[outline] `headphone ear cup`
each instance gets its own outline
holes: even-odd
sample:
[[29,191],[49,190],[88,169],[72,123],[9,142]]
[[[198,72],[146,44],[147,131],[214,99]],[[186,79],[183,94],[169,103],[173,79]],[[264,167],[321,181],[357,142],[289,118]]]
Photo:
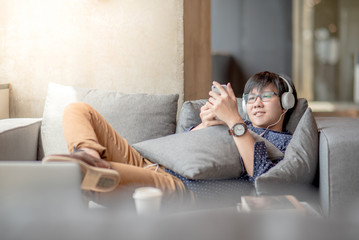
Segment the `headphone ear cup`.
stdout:
[[243,97],[242,100],[242,110],[245,116],[246,114],[247,116],[246,103],[244,99]]
[[289,92],[285,92],[284,94],[283,92],[281,99],[282,107],[287,110],[292,109],[295,103],[295,99],[293,94]]

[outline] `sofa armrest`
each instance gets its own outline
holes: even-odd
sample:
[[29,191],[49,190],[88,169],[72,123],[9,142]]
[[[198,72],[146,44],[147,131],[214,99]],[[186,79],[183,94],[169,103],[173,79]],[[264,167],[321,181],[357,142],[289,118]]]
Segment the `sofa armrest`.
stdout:
[[41,118],[12,118],[0,120],[0,160],[38,160],[38,151],[40,131],[41,122]]
[[359,173],[358,175],[359,163],[358,159],[359,153],[359,120],[354,118],[334,117],[316,117],[319,131],[319,164],[320,174],[319,191],[321,204],[323,211],[326,215],[330,215],[345,214],[358,198],[359,194]]

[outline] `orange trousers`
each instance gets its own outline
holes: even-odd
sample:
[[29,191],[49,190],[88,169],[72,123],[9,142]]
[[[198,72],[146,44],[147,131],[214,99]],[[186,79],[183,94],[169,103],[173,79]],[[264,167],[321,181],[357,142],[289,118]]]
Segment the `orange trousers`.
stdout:
[[164,167],[160,166],[156,171],[157,166],[152,166],[152,162],[144,158],[122,138],[104,118],[92,107],[85,103],[72,103],[66,107],[63,117],[63,129],[69,152],[73,152],[73,147],[78,148],[86,147],[97,151],[104,160],[109,161],[113,169],[119,172],[121,178],[119,186],[116,190],[126,190],[131,194],[136,187],[149,186],[156,187],[162,190],[165,196],[171,196],[180,201],[186,194],[186,188],[182,181],[174,176],[164,171]]

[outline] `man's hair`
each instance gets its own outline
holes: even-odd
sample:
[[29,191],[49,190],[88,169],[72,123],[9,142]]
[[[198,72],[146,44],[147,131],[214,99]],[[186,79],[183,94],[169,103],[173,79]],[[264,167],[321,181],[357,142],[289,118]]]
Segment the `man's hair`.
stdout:
[[[267,71],[263,71],[265,72],[260,72],[255,74],[249,78],[245,86],[244,90],[244,94],[246,94],[250,93],[253,89],[257,89],[258,92],[261,92],[263,88],[271,84],[272,84],[276,87],[281,102],[281,97],[284,92],[288,92],[289,90],[288,86],[286,83],[278,74]],[[284,121],[283,124],[283,130],[285,130],[285,127],[288,122],[291,115],[297,103],[297,93],[294,85],[292,81],[287,77],[285,77],[292,89],[292,93],[294,97],[295,101],[293,108],[289,109],[285,115]]]

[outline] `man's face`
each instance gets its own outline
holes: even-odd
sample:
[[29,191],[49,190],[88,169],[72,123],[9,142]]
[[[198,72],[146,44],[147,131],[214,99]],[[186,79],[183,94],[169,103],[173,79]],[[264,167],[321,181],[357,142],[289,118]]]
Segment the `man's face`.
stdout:
[[[277,95],[273,95],[269,94],[264,96],[262,101],[259,96],[255,99],[252,97],[253,102],[247,102],[246,106],[248,115],[254,127],[261,128],[266,128],[270,125],[276,123],[280,118],[280,116],[285,110],[281,108],[280,99]],[[273,92],[279,94],[276,88],[273,84],[269,84],[269,85],[263,88],[259,93],[257,89],[253,89],[249,94],[254,94],[254,95],[263,93],[268,92]],[[284,115],[279,123],[274,126],[269,129],[278,131],[282,131]]]

